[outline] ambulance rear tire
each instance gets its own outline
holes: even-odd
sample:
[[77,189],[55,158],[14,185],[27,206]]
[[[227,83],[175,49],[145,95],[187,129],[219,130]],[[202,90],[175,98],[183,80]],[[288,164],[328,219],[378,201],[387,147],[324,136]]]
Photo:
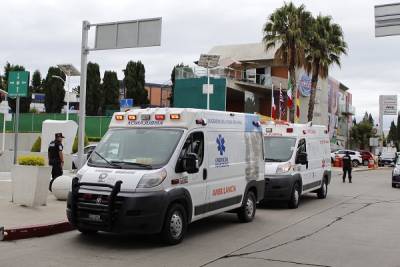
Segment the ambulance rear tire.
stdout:
[[176,245],[182,241],[186,232],[188,220],[187,219],[187,215],[185,209],[182,205],[178,203],[173,203],[169,208],[166,215],[163,228],[161,233],[161,237],[164,242],[168,245]]
[[294,209],[298,208],[300,200],[300,186],[298,182],[297,182],[295,183],[294,183],[291,194],[291,197],[289,201],[288,202],[288,206],[290,209]]
[[254,218],[256,210],[256,199],[254,194],[252,191],[248,191],[243,202],[243,203],[242,207],[240,207],[237,213],[239,221],[243,223],[251,222]]

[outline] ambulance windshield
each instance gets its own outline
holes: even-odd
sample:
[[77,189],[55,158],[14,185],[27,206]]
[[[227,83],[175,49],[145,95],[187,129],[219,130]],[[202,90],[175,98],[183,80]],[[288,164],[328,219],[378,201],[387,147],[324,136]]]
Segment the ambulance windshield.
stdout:
[[283,162],[288,161],[291,157],[292,156],[296,141],[296,139],[291,137],[274,137],[266,136],[268,137],[264,137],[264,149],[265,161],[268,162]]
[[88,162],[89,166],[104,167],[115,167],[127,169],[154,169],[162,167],[168,162],[174,151],[182,135],[183,131],[174,129],[127,129],[110,129],[103,138],[101,142],[97,146],[94,153],[93,152]]

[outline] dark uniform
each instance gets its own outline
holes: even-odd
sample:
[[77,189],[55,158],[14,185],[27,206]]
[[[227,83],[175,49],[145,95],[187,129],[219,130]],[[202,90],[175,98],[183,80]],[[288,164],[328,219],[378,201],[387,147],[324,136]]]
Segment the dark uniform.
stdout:
[[[54,180],[58,177],[62,175],[63,175],[63,170],[62,165],[63,161],[60,157],[60,152],[64,151],[63,150],[63,146],[61,142],[62,141],[57,140],[58,134],[56,134],[56,139],[49,143],[48,152],[49,163],[52,167],[52,179],[49,186],[49,190],[51,191],[51,187]],[[59,137],[63,137],[61,133]]]
[[344,157],[342,158],[343,164],[343,182],[345,182],[346,174],[347,172],[348,174],[349,183],[352,183],[352,177],[351,173],[352,169],[352,163],[351,158],[349,153],[346,153]]

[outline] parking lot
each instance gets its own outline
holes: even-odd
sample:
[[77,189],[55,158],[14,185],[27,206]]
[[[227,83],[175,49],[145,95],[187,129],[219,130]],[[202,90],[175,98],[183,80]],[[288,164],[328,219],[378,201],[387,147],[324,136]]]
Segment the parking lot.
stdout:
[[343,184],[337,172],[333,175],[327,199],[319,200],[312,194],[303,197],[298,209],[291,210],[281,203],[273,203],[258,208],[255,220],[248,224],[240,224],[234,214],[222,214],[190,224],[186,239],[179,245],[170,247],[161,245],[156,236],[122,236],[107,234],[100,234],[89,237],[80,235],[77,231],[47,237],[0,243],[0,266],[157,266],[320,266],[400,266],[399,244],[400,234],[398,227],[400,219],[400,189],[392,189],[390,179],[391,169],[382,169],[374,171],[355,172],[352,184],[347,183]]

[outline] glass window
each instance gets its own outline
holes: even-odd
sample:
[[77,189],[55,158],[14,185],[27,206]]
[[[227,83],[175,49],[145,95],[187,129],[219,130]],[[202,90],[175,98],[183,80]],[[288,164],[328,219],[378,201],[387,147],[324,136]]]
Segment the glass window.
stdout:
[[176,168],[176,172],[181,172],[183,171],[182,160],[188,153],[195,153],[197,156],[199,160],[199,166],[201,166],[204,158],[204,134],[201,132],[194,132],[189,135],[186,140],[183,146],[178,159]]
[[288,161],[291,157],[292,156],[295,145],[296,140],[295,138],[285,137],[264,137],[264,149],[265,161],[276,162],[281,162]]
[[307,152],[306,149],[306,140],[304,139],[300,139],[298,143],[297,152],[297,154],[301,152],[307,153],[305,152]]
[[88,163],[96,166],[109,167],[108,161],[113,164],[119,165],[123,168],[159,168],[163,166],[168,162],[174,151],[181,137],[183,130],[167,129],[113,129],[109,130],[94,150],[99,154],[93,153]]

